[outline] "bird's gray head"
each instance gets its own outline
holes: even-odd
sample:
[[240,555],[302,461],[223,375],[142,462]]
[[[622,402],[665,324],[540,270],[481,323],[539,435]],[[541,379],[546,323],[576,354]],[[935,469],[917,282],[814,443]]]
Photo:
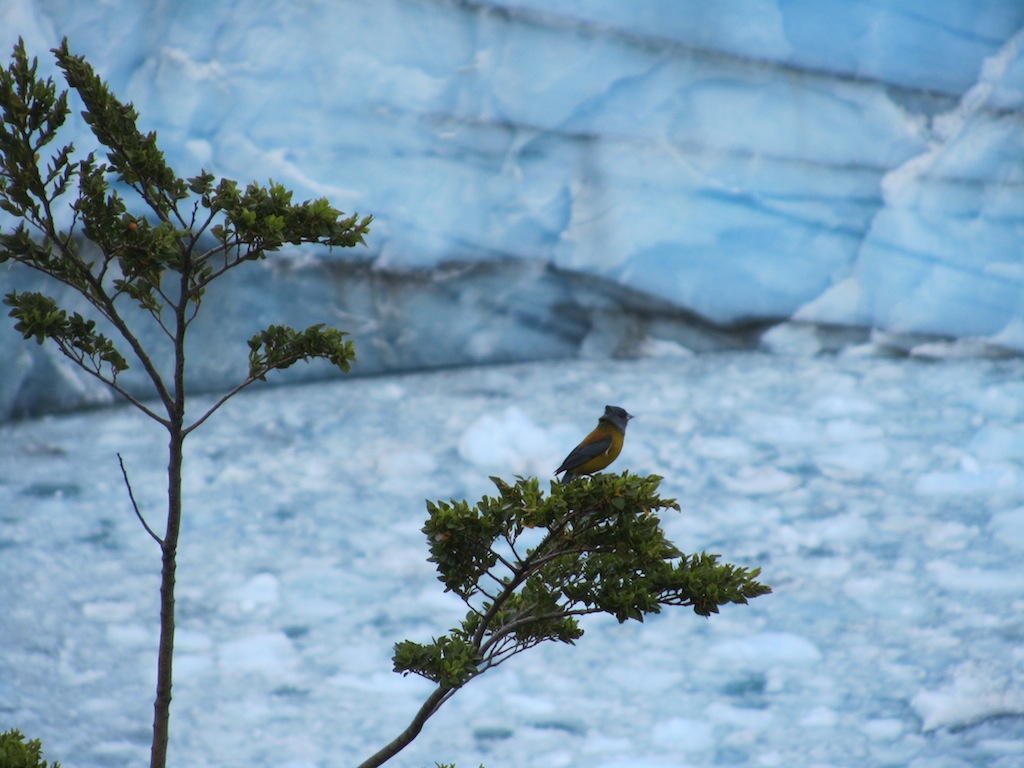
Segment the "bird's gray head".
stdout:
[[633,416],[626,412],[623,408],[615,406],[607,405],[604,413],[600,420],[609,423],[620,431],[624,433],[626,429],[627,423]]

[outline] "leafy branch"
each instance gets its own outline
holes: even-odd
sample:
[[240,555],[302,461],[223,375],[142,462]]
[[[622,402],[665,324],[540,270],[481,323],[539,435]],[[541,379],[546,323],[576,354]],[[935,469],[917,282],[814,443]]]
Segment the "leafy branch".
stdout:
[[[207,286],[241,265],[261,259],[288,244],[348,247],[363,243],[372,218],[344,214],[322,199],[294,204],[291,192],[278,184],[249,184],[242,192],[234,180],[218,179],[206,171],[183,179],[168,165],[153,132],[141,132],[133,105],[120,102],[84,58],[70,54],[66,38],[53,52],[64,79],[84,105],[83,118],[105,153],[105,163],[92,152],[76,160],[73,144],[60,146],[41,161],[69,116],[68,91],[59,91],[53,79],[39,79],[37,59],[30,62],[21,39],[16,45],[8,68],[0,70],[0,208],[19,222],[13,230],[0,230],[0,263],[15,262],[75,291],[90,305],[89,317],[65,309],[45,293],[9,291],[3,299],[19,333],[42,344],[49,341],[77,367],[103,382],[169,431],[167,525],[162,535],[149,525],[138,506],[122,461],[121,470],[135,514],[162,552],[160,630],[151,758],[151,768],[166,766],[174,646],[176,553],[182,513],[182,468],[185,438],[232,397],[251,384],[300,361],[323,359],[347,373],[356,351],[344,332],[315,324],[302,331],[274,325],[256,334],[249,343],[249,373],[190,425],[186,425],[186,336],[201,307]],[[146,393],[130,391],[118,377],[132,365],[141,365],[158,403],[146,404]],[[147,335],[130,312],[138,310],[158,333]],[[171,359],[166,371],[155,361]]]
[[[669,606],[690,607],[699,616],[709,616],[727,603],[742,603],[772,590],[756,580],[760,571],[719,562],[718,556],[705,553],[684,556],[664,535],[658,514],[665,509],[679,510],[677,503],[656,494],[661,477],[604,474],[562,485],[553,482],[546,497],[535,478],[519,479],[514,485],[491,477],[499,493],[471,505],[467,502],[427,502],[429,516],[423,529],[441,581],[467,605],[468,613],[459,625],[428,643],[405,640],[395,645],[394,671],[419,675],[437,684],[407,728],[391,743],[359,767],[377,767],[405,747],[445,702],[470,680],[545,641],[573,644],[584,634],[578,618],[597,613],[611,614],[620,622],[638,620]],[[532,547],[523,540],[539,539]]]
[[[84,58],[70,54],[66,40],[53,52],[66,80],[85,104],[84,119],[106,152],[106,164],[91,154],[76,162],[72,143],[57,149],[44,171],[38,162],[42,151],[53,141],[70,112],[67,92],[58,93],[54,80],[37,78],[38,60],[29,61],[22,41],[15,46],[10,67],[0,72],[0,208],[21,220],[13,232],[0,232],[0,262],[13,261],[46,274],[81,293],[98,313],[94,319],[66,313],[50,298],[37,293],[8,293],[4,300],[25,339],[51,340],[64,355],[138,405],[116,380],[133,360],[141,363],[167,412],[176,410],[183,382],[174,381],[174,373],[158,370],[153,355],[130,325],[122,305],[126,299],[146,312],[172,345],[180,344],[210,283],[242,264],[260,259],[288,244],[317,244],[346,248],[363,243],[373,217],[343,214],[323,199],[294,204],[291,192],[279,184],[249,184],[242,192],[236,182],[204,172],[187,179],[177,177],[156,145],[156,134],[139,131],[135,108],[116,99]],[[340,331],[314,326],[300,332],[274,325],[261,333],[261,346],[250,366],[250,377],[230,394],[300,360],[323,359],[347,372],[355,350]],[[133,191],[150,214],[133,214],[121,191]],[[69,195],[70,226],[60,227],[57,202]],[[87,259],[79,249],[81,239],[97,245]],[[99,329],[99,320],[114,328],[115,336]]]

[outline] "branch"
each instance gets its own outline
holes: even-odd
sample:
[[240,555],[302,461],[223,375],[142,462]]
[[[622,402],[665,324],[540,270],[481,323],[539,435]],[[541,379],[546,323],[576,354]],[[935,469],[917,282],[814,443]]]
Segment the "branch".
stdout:
[[[704,554],[673,563],[682,554],[666,539],[655,511],[679,508],[673,499],[663,500],[655,494],[660,476],[638,477],[626,473],[621,476],[600,475],[585,483],[554,487],[546,501],[535,478],[519,478],[515,486],[493,477],[501,496],[484,498],[473,507],[464,502],[427,502],[429,517],[423,529],[445,588],[456,591],[471,610],[459,627],[427,644],[407,640],[395,645],[394,671],[419,674],[439,685],[434,695],[403,735],[361,768],[373,768],[393,755],[419,733],[426,718],[448,696],[488,670],[547,640],[571,644],[584,635],[578,617],[604,613],[622,622],[658,613],[667,605],[691,606],[704,617],[726,603],[736,603],[769,592],[770,588],[752,581],[744,569],[715,564],[717,556]],[[541,541],[520,558],[516,545],[520,533],[538,525]],[[482,586],[489,578],[500,586],[491,596]],[[510,573],[500,581],[493,565]],[[477,608],[480,594],[490,601]]]
[[513,657],[540,644],[544,640],[541,638],[534,638],[524,641],[512,640],[505,638],[507,645],[503,647],[493,649],[493,652],[482,662],[477,675],[482,674],[488,670],[496,668]]
[[[243,381],[216,401],[200,418],[183,430],[186,436],[203,423],[228,400],[256,381],[263,380],[272,371],[283,370],[301,361],[315,359],[327,360],[347,373],[349,360],[355,358],[350,342],[342,342],[340,338],[348,334],[330,328],[321,330],[321,325],[311,327],[300,333],[288,328],[272,326],[250,340],[250,373]],[[267,354],[259,361],[256,351],[263,344]]]
[[508,600],[515,595],[517,590],[531,574],[547,563],[569,554],[576,553],[572,549],[557,549],[550,553],[545,553],[548,543],[556,539],[566,529],[569,515],[554,526],[552,526],[536,548],[518,562],[518,567],[509,566],[513,576],[507,584],[503,584],[503,590],[492,603],[489,609],[483,614],[480,625],[472,639],[472,644],[478,648],[482,647],[487,631],[487,627]]
[[135,513],[148,534],[162,547],[164,542],[150,527],[142,515],[135,499],[122,456],[119,452],[117,455],[124,480]]
[[[188,298],[205,289],[214,281],[232,269],[254,259],[254,254],[259,253],[260,248],[253,248],[251,244],[247,244],[241,240],[237,239],[230,243],[225,242],[199,255],[195,261],[197,266],[203,265],[218,253],[224,253],[224,265],[211,271],[204,279],[197,280],[195,285],[190,289]],[[229,253],[233,248],[236,252],[234,259],[229,259]],[[248,246],[244,256],[241,251],[243,244]]]
[[[545,614],[520,616],[497,629],[479,648],[481,654],[488,667],[496,666],[515,653],[537,644],[548,638],[544,637],[531,638],[531,645],[524,645],[509,655],[493,663],[488,661],[502,653],[504,649],[494,647],[504,640],[508,639],[509,634],[522,627],[537,623],[541,623],[569,617],[584,616],[604,612],[601,607],[593,607],[566,608]],[[513,639],[517,646],[521,644],[521,640]]]
[[411,722],[396,738],[358,766],[358,768],[376,768],[395,756],[418,736],[427,720],[454,694],[457,689],[439,686],[425,701]]
[[84,362],[84,358],[71,353],[71,349],[57,339],[53,339],[57,347],[66,357],[77,365],[81,370],[94,377],[123,397],[132,405],[163,426],[168,427],[169,421],[151,409],[112,378],[105,377],[102,373],[87,366]]
[[516,549],[514,540],[508,531],[502,532],[502,537],[509,547],[516,560],[521,562],[523,558]]
[[[173,401],[155,364],[140,341],[130,329],[114,305],[113,298],[106,293],[99,277],[91,272],[90,267],[63,242],[51,227],[40,229],[48,239],[58,243],[60,256],[75,265],[79,272],[78,276],[84,283],[80,286],[72,278],[29,260],[17,259],[18,263],[43,274],[75,290],[83,296],[95,310],[115,328],[131,349],[154,385],[157,395],[170,413]],[[110,385],[133,404],[148,415],[166,426],[167,422],[126,392],[82,365],[82,368]],[[71,360],[76,358],[61,349]]]
[[202,424],[230,399],[247,387],[262,378],[258,376],[249,376],[243,381],[231,390],[218,399],[202,416],[193,423],[183,429],[183,436],[186,436]]
[[[515,573],[515,565],[498,552],[492,548],[492,551],[498,562],[505,566],[510,572]],[[521,562],[522,560],[515,551],[516,550],[512,549],[513,554],[516,558],[517,561]],[[487,575],[491,575],[489,571]]]

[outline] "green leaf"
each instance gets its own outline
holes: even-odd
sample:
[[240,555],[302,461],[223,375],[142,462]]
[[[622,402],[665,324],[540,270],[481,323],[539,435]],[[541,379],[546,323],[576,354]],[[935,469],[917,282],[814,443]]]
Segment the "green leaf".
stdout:
[[[535,478],[518,478],[514,484],[492,477],[498,495],[471,504],[465,501],[427,501],[428,517],[423,529],[440,580],[470,608],[463,622],[446,640],[467,643],[478,672],[496,666],[524,650],[547,640],[572,644],[584,635],[577,616],[603,612],[621,622],[644,619],[671,606],[689,606],[699,615],[708,616],[727,603],[741,603],[772,590],[756,580],[760,571],[719,563],[717,554],[684,555],[663,533],[658,512],[680,509],[675,500],[659,497],[660,477],[626,474],[600,474],[564,485],[552,481],[547,497]],[[399,667],[440,681],[442,646],[400,645]]]
[[192,193],[207,196],[211,193],[215,179],[214,175],[203,170],[199,176],[194,177],[187,179],[187,184],[188,188]]
[[110,366],[112,378],[130,366],[107,337],[95,330],[95,321],[84,318],[78,312],[68,316],[67,312],[59,307],[53,299],[40,293],[29,292],[23,293],[11,292],[5,296],[4,303],[13,308],[8,315],[18,320],[14,328],[26,339],[35,338],[40,345],[47,339],[53,340],[65,355],[99,373],[104,363]]
[[443,581],[447,590],[451,590],[464,597],[473,593],[479,580],[495,563],[498,557],[491,548],[503,530],[486,498],[474,509],[465,502],[451,503],[442,502],[428,503],[429,516],[422,530],[427,537],[431,554],[428,561],[436,564],[439,574],[439,579]]
[[39,154],[41,149],[52,142],[69,113],[66,94],[58,94],[52,78],[42,81],[37,78],[38,59],[28,60],[23,41],[19,39],[14,48],[11,65],[0,71],[0,208],[14,216],[27,218],[37,224],[45,218],[47,207],[64,192],[74,171],[68,159],[73,147],[69,145],[62,148],[52,157],[45,177],[39,170]]
[[144,133],[137,128],[138,115],[131,104],[122,104],[110,91],[107,85],[81,56],[71,55],[66,37],[60,47],[52,50],[68,84],[76,91],[86,107],[82,115],[99,142],[108,150],[107,155],[111,169],[118,174],[118,179],[130,185],[138,191],[162,218],[169,217],[176,202],[187,197],[188,189],[186,182],[178,177],[166,162],[164,155],[157,146],[155,132]]
[[427,645],[407,640],[396,644],[393,658],[394,670],[404,675],[413,673],[433,681],[447,689],[455,689],[460,687],[477,674],[480,660],[477,651],[468,643],[459,637],[441,636]]
[[349,247],[364,243],[364,236],[368,233],[372,217],[346,216],[323,199],[293,205],[291,192],[271,180],[267,187],[251,182],[242,193],[235,182],[224,179],[203,202],[213,210],[225,214],[226,223],[219,232],[241,245],[248,247],[251,258],[263,258],[266,252],[279,249],[284,243],[298,244],[317,243],[330,246]]
[[[47,768],[49,764],[42,757],[42,746],[41,741],[37,739],[26,741],[24,736],[18,729],[13,729],[0,734],[0,765],[4,768]],[[60,763],[55,761],[51,768],[60,768]]]
[[313,359],[324,359],[347,373],[356,355],[351,341],[345,339],[348,333],[318,324],[299,332],[285,326],[271,326],[252,337],[248,342],[250,350],[250,377],[262,379],[272,370],[282,370],[300,361],[309,361]]

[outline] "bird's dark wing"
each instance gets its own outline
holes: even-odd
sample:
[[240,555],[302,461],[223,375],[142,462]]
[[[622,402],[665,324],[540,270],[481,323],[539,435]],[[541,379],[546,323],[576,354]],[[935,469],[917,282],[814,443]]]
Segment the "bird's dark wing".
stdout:
[[577,446],[565,459],[560,466],[555,472],[556,475],[564,471],[580,466],[590,460],[606,452],[612,444],[612,437],[606,437],[592,442],[584,442]]

